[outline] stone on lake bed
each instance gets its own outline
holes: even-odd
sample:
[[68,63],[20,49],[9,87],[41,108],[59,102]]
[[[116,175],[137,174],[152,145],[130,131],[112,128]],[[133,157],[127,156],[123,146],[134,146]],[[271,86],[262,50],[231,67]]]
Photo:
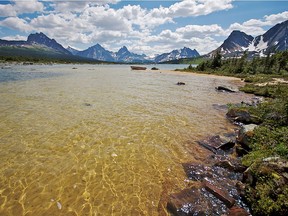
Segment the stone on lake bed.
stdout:
[[199,141],[198,140],[198,144],[204,147],[209,150],[215,154],[222,154],[226,153],[223,151],[227,151],[233,148],[235,144],[235,134],[227,136],[218,135],[212,136],[210,136],[203,140]]
[[117,157],[118,155],[116,153],[112,153],[111,156],[113,157]]
[[214,184],[206,180],[203,181],[203,187],[204,185],[205,189],[211,193],[220,200],[224,202],[227,207],[232,207],[235,203],[236,202],[234,198],[230,196],[228,191],[224,188],[219,185],[218,185],[214,183]]
[[193,187],[195,188],[185,189],[183,190],[178,193],[171,194],[168,201],[167,205],[167,209],[172,213],[172,215],[180,216],[187,215],[199,215],[203,216],[208,215],[212,215],[216,212],[219,212],[224,213],[226,209],[225,210],[225,206],[221,205],[221,203],[216,200],[217,206],[209,197],[209,195],[205,189],[201,188],[197,188]]
[[62,209],[62,205],[58,200],[56,203],[59,210],[61,210]]

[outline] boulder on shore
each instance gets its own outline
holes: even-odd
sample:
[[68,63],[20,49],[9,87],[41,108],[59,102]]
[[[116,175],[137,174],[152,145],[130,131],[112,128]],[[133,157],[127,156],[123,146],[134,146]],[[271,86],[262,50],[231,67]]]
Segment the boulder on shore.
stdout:
[[243,109],[244,108],[238,107],[236,107],[231,109],[227,112],[226,116],[230,119],[236,122],[239,122],[245,124],[261,124],[261,119],[258,118],[258,117],[251,115],[248,111]]
[[258,126],[255,124],[251,124],[247,125],[243,125],[239,131],[238,138],[237,136],[237,141],[244,149],[249,150],[251,149],[251,140],[254,134],[254,129]]
[[217,86],[215,89],[218,91],[227,92],[234,93],[238,91],[238,89],[230,88],[232,87],[222,86]]

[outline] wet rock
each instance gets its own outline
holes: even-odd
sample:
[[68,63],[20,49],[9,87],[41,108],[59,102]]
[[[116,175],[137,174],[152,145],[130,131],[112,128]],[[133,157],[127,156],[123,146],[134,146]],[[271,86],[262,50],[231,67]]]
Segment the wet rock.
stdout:
[[218,184],[212,183],[206,180],[204,180],[203,183],[204,188],[211,193],[220,200],[224,202],[226,206],[230,208],[231,207],[235,204],[235,200],[234,198],[230,196],[229,192],[224,188],[222,187]]
[[251,115],[248,111],[238,107],[236,107],[231,109],[227,112],[226,116],[233,121],[238,122],[245,124],[260,124],[262,123],[261,119],[255,116]]
[[201,141],[198,141],[198,145],[199,144],[209,150],[215,154],[225,154],[224,150],[225,151],[227,151],[234,147],[235,143],[235,137],[233,138],[224,136],[216,135],[217,136],[212,136],[205,139]]
[[219,86],[215,88],[217,91],[227,92],[234,93],[238,91],[238,89],[233,88],[225,86]]
[[222,156],[223,155],[212,155],[211,154],[210,159],[211,157],[210,162],[211,163],[215,164],[211,167],[215,167],[216,166],[221,167],[227,170],[228,171],[236,173],[240,173],[244,172],[247,168],[246,166],[243,166],[240,158],[233,158],[226,155]]
[[169,200],[167,204],[167,208],[172,214],[176,216],[191,215],[208,215],[209,213],[209,207],[207,201],[204,200],[201,193],[200,189],[194,188],[190,189],[186,189],[178,193],[172,194],[170,196]]
[[195,215],[199,216],[214,215],[222,215],[228,212],[227,206],[221,201],[205,189],[203,188],[196,188],[186,189],[180,192],[171,195],[167,204],[167,208],[172,214],[176,216]]
[[177,82],[177,85],[186,85],[186,83],[184,82]]
[[243,148],[248,150],[251,149],[251,138],[252,138],[254,134],[254,129],[258,126],[254,124],[250,124],[248,125],[243,125],[240,130],[238,136],[237,141]]
[[190,180],[198,181],[202,181],[205,179],[220,179],[227,184],[229,184],[233,185],[235,183],[230,182],[230,180],[241,180],[242,178],[242,174],[238,173],[230,172],[228,170],[218,166],[206,166],[202,164],[196,163],[183,163],[182,165],[185,172],[187,176]]
[[247,168],[240,163],[241,162],[235,162],[237,161],[232,162],[231,160],[227,159],[223,160],[221,160],[215,163],[215,166],[218,166],[226,169],[233,172],[244,172],[246,169]]
[[195,163],[183,163],[182,165],[187,176],[190,180],[199,181],[205,180],[203,179],[205,178],[213,178],[212,168],[204,165],[203,164]]
[[233,207],[228,210],[228,214],[226,215],[231,216],[246,216],[250,215],[245,209],[235,206]]
[[[238,173],[227,170],[231,168],[238,170],[234,166],[241,162],[227,156],[215,155],[211,155],[209,161],[217,161],[213,166],[196,163],[186,163],[182,164],[187,177],[192,181],[201,181],[202,188],[186,190],[170,196],[170,200],[168,205],[173,215],[201,215],[199,214],[208,215],[227,215],[228,209],[236,203],[241,206],[245,206],[241,200],[241,195],[244,189],[240,190],[238,189],[241,188],[242,173]],[[197,196],[193,198],[187,198],[186,195]],[[220,160],[225,162],[221,162],[217,164]],[[203,209],[207,209],[207,211],[203,211]],[[219,166],[222,163],[223,167]]]

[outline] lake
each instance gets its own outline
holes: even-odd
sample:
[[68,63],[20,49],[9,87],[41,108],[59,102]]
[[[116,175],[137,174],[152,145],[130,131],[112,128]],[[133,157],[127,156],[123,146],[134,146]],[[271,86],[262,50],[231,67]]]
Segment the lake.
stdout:
[[[191,184],[187,179],[181,163],[195,161],[202,162],[209,152],[195,142],[211,134],[232,132],[234,127],[225,117],[225,110],[215,109],[215,104],[235,103],[248,100],[251,96],[241,93],[231,94],[215,91],[215,87],[219,85],[240,86],[241,82],[233,78],[211,76],[165,71],[184,66],[174,65],[157,65],[160,71],[131,71],[129,65],[55,65],[51,66],[37,65],[22,66],[12,65],[12,68],[0,68],[0,215],[112,215],[166,215],[166,199],[172,192],[177,192]],[[176,82],[184,82],[187,84],[179,87]]]

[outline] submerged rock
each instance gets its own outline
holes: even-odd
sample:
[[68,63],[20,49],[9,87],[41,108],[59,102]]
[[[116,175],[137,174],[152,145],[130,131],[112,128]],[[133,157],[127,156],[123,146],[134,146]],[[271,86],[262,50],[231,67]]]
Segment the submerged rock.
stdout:
[[208,215],[209,213],[209,207],[207,201],[203,199],[203,195],[201,194],[201,190],[197,188],[192,188],[190,189],[185,189],[178,193],[172,194],[170,196],[167,205],[168,210],[174,215],[176,216],[189,215]]
[[203,187],[198,188],[193,188],[189,189],[185,189],[178,193],[172,194],[170,195],[169,200],[167,204],[167,208],[172,214],[176,216],[193,215],[201,216],[212,215],[221,215],[227,213],[227,206],[221,201],[209,192]]
[[[219,135],[207,137],[206,139],[197,142],[199,144],[209,150],[215,154],[225,154],[225,152],[231,150],[234,147],[236,138],[235,134],[233,135],[225,136]],[[226,152],[227,153],[232,153],[230,152]]]
[[[202,164],[196,163],[184,163],[183,167],[189,180],[203,182],[198,188],[194,187],[189,189],[185,189],[177,193],[170,195],[167,205],[168,210],[174,215],[227,215],[227,214],[232,206],[241,206],[237,208],[242,208],[244,204],[242,203],[240,193],[237,189],[239,187],[237,183],[242,179],[242,175],[235,173],[223,168],[216,165],[210,166]],[[219,156],[215,155],[218,157],[222,157],[224,156]]]
[[215,183],[212,183],[206,180],[204,180],[203,183],[204,188],[211,193],[216,197],[223,202],[224,202],[227,207],[232,207],[235,203],[236,202],[234,198],[230,196],[229,192],[224,188],[220,185],[214,182]]
[[225,158],[216,159],[216,164],[215,162],[214,166],[218,166],[226,169],[232,172],[237,172],[241,173],[245,171],[247,167],[246,167],[241,164],[241,160],[233,159],[229,157],[223,157]]

